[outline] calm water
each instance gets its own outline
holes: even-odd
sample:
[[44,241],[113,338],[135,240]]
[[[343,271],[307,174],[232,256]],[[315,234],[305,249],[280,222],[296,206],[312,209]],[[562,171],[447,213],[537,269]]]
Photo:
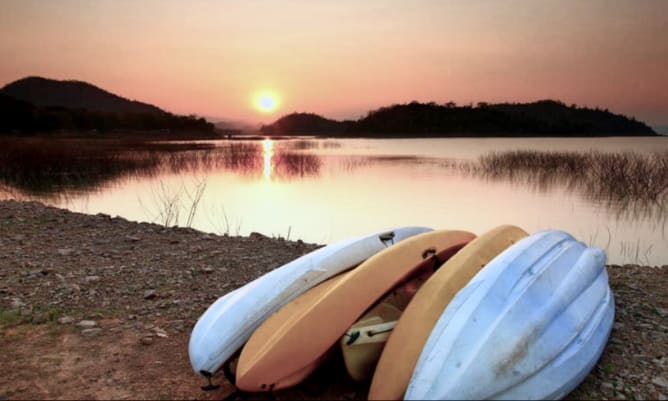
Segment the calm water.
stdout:
[[[530,232],[550,228],[565,230],[587,244],[601,246],[607,250],[610,263],[668,264],[668,251],[666,205],[654,205],[649,209],[631,209],[587,196],[580,191],[558,182],[535,184],[472,176],[451,166],[457,162],[472,161],[489,152],[521,149],[652,153],[656,151],[668,151],[668,138],[534,139],[396,139],[388,140],[348,139],[344,140],[296,138],[282,141],[221,141],[212,143],[220,147],[238,147],[225,163],[207,165],[177,173],[167,170],[148,176],[133,176],[115,180],[95,190],[63,193],[55,197],[35,198],[70,210],[94,214],[100,212],[137,221],[187,225],[206,232],[246,235],[253,232],[319,243],[328,243],[352,236],[403,225],[423,225],[435,228],[462,229],[480,234],[500,224],[515,224]],[[190,215],[192,203],[197,203],[194,215]]]

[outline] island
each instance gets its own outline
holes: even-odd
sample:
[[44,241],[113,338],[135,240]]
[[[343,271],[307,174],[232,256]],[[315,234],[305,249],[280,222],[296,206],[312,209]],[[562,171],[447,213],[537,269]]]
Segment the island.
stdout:
[[575,105],[568,106],[557,100],[542,100],[530,103],[508,103],[490,104],[481,102],[475,106],[471,105],[459,106],[452,102],[444,104],[412,102],[405,104],[397,104],[371,111],[365,116],[355,121],[337,121],[309,113],[294,113],[284,116],[273,123],[261,127],[261,132],[266,135],[324,135],[336,137],[525,137],[543,136],[564,137],[595,136],[653,136],[657,134],[651,127],[635,119],[596,108],[579,107]]

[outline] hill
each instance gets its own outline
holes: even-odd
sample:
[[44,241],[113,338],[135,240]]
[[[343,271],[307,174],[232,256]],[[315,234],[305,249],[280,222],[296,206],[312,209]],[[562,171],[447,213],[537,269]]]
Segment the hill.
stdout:
[[281,118],[272,124],[261,127],[261,132],[266,135],[279,135],[283,134],[306,135],[340,135],[349,131],[351,127],[351,122],[341,122],[325,118],[312,113],[292,113]]
[[371,111],[364,117],[356,121],[340,122],[312,114],[293,114],[283,117],[272,124],[261,127],[264,134],[302,134],[344,136],[419,137],[515,136],[633,136],[656,135],[652,128],[632,118],[612,113],[607,110],[594,109],[572,105],[568,106],[561,102],[552,100],[543,100],[531,103],[508,103],[494,104],[480,103],[476,106],[458,106],[453,103],[444,104],[411,102],[407,104],[398,104]]
[[146,134],[168,138],[173,137],[183,138],[184,136],[201,137],[203,133],[208,137],[214,136],[214,125],[201,118],[177,115],[164,111],[153,105],[129,100],[81,81],[59,81],[36,77],[29,77],[9,84],[0,90],[0,133],[28,134],[33,133],[72,132],[129,133],[133,135]]
[[163,114],[166,112],[155,106],[137,101],[132,101],[99,88],[86,82],[71,80],[64,81],[48,79],[40,77],[28,77],[13,82],[0,89],[2,93],[27,102],[40,107],[61,107],[102,112]]

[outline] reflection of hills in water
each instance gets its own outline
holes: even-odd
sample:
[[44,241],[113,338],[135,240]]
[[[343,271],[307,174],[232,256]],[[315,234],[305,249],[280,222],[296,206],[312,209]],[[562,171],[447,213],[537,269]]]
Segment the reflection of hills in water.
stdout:
[[[16,198],[31,197],[54,199],[105,190],[115,183],[131,177],[156,177],[163,174],[195,173],[217,171],[230,171],[252,180],[286,180],[315,177],[321,174],[324,159],[315,152],[318,148],[325,150],[339,148],[341,143],[333,140],[259,141],[226,141],[215,143],[158,143],[113,139],[101,139],[29,138],[25,139],[0,139],[0,194]],[[384,155],[334,156],[334,168],[339,171],[351,171],[377,164],[408,165],[428,165],[476,178],[508,182],[542,192],[555,188],[564,188],[613,211],[621,218],[668,220],[668,152],[646,155],[631,153],[513,151],[487,154],[472,162],[401,155]]]
[[263,177],[267,179],[288,179],[318,175],[322,162],[316,155],[289,150],[274,150],[272,141],[256,142],[226,142],[219,146],[206,143],[155,143],[127,140],[85,139],[30,138],[26,139],[0,139],[0,191],[11,196],[21,194],[47,198],[58,198],[65,192],[85,193],[101,190],[118,181],[130,177],[152,177],[166,173],[202,172],[220,170],[226,170],[252,177]]
[[472,176],[492,180],[505,180],[543,193],[557,186],[579,194],[589,200],[603,205],[616,213],[618,217],[625,217],[633,219],[652,218],[666,221],[668,217],[668,152],[656,153],[645,155],[634,153],[610,153],[592,152],[586,153],[562,152],[512,151],[500,153],[493,152],[482,156],[475,162],[459,164],[460,171]]

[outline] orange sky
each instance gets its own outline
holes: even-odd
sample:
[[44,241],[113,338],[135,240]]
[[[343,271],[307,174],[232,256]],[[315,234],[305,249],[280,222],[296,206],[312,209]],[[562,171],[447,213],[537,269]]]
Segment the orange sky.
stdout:
[[[483,101],[528,101],[551,98],[582,105],[597,106],[636,117],[651,124],[668,125],[668,0],[416,1],[286,1],[233,1],[109,0],[49,1],[1,0],[0,9],[0,86],[27,75],[84,80],[126,97],[152,103],[169,111],[267,123],[288,112],[309,111],[336,118],[356,118],[379,106],[410,100],[465,103]],[[262,89],[275,91],[282,100],[274,114],[261,114],[252,104],[254,94]]]

